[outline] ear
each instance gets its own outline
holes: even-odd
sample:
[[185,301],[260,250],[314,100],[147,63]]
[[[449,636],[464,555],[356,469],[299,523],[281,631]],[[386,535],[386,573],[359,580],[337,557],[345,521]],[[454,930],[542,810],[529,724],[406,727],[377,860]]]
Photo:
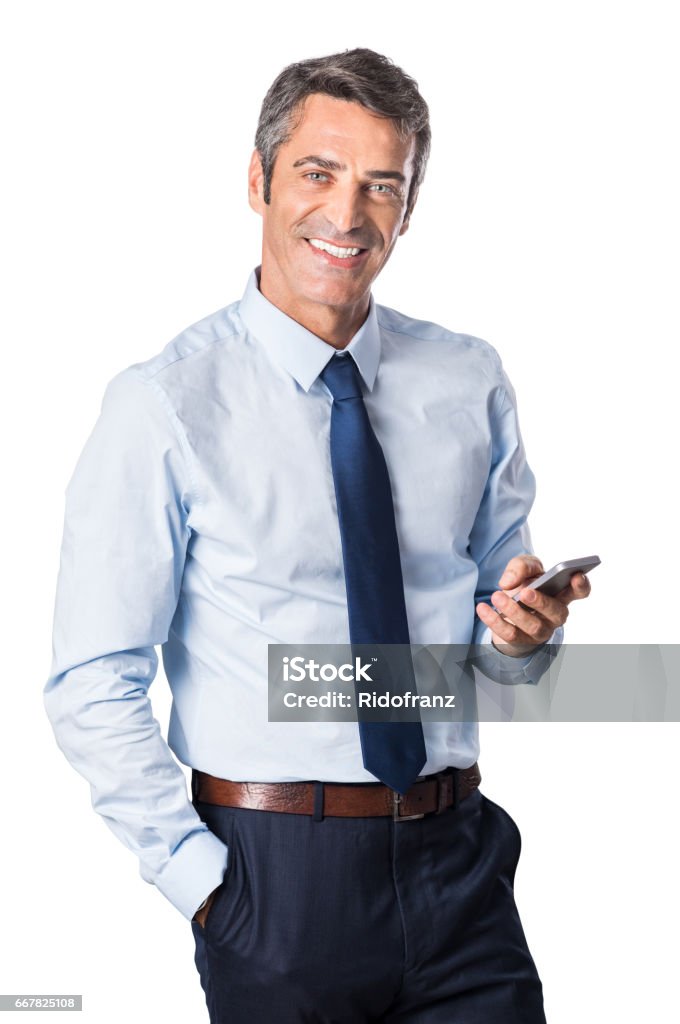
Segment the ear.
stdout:
[[406,215],[399,231],[399,236],[405,234],[410,224],[410,218],[416,203],[418,195],[418,189],[414,194],[410,209]]
[[263,189],[264,177],[261,159],[259,151],[255,149],[252,154],[249,166],[248,177],[248,197],[251,208],[257,213],[262,214],[265,205],[263,195]]

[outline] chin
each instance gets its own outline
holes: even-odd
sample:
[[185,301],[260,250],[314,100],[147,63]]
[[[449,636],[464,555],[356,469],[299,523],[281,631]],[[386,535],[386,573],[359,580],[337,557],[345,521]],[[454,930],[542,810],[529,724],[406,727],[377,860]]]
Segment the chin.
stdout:
[[319,282],[316,286],[312,285],[305,290],[306,296],[309,300],[322,304],[332,306],[345,306],[355,304],[365,293],[366,289],[361,287],[350,288],[330,285],[326,282]]

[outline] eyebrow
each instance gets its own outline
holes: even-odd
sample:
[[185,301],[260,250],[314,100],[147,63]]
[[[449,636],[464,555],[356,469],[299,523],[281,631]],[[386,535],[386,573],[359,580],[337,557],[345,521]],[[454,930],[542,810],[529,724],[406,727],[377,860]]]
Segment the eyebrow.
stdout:
[[[294,169],[295,168],[309,164],[313,164],[326,170],[333,171],[343,171],[347,170],[347,166],[337,161],[316,155],[309,155],[296,160],[293,164]],[[372,169],[365,172],[366,177],[393,180],[406,184],[406,178],[401,172],[394,170],[388,170]]]

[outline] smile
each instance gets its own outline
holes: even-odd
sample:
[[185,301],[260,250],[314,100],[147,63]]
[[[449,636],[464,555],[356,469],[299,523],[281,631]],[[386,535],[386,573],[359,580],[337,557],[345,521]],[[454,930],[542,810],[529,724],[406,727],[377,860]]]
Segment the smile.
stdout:
[[307,241],[315,248],[321,250],[337,258],[343,259],[359,255],[363,250],[358,247],[349,248],[336,246],[320,239],[311,238]]

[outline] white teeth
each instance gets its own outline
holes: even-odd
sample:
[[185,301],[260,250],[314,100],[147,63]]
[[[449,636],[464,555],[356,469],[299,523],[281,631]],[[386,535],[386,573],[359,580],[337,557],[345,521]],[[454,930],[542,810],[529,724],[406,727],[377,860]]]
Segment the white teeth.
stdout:
[[362,250],[359,248],[342,248],[331,245],[324,241],[317,239],[309,239],[310,244],[316,248],[323,250],[336,257],[345,258],[359,254]]

